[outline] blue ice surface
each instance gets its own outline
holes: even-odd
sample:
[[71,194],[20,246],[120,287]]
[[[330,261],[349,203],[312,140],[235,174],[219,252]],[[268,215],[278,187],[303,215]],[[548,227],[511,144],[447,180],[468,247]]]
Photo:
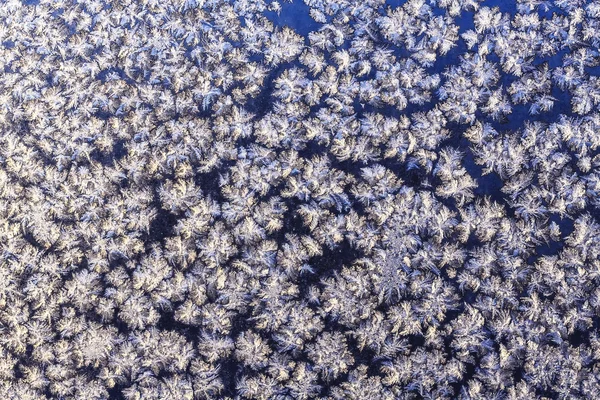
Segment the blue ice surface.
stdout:
[[308,39],[308,34],[312,31],[318,30],[321,26],[310,15],[310,7],[306,5],[303,1],[295,0],[292,3],[285,1],[280,2],[281,10],[278,14],[272,11],[268,11],[264,12],[264,15],[277,26],[282,27],[286,26],[292,29],[297,33]]

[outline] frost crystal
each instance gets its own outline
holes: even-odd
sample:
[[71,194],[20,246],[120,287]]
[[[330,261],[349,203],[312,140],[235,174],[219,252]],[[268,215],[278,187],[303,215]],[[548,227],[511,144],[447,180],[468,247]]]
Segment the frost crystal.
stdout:
[[599,399],[600,391],[600,2],[593,0],[138,0],[8,0],[0,2],[0,395],[8,399],[222,399],[373,400],[422,399]]

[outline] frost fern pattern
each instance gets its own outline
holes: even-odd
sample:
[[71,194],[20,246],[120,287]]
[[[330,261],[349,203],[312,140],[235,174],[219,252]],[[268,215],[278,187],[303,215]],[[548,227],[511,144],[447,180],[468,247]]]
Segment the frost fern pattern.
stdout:
[[595,0],[27,0],[0,1],[0,396],[9,399],[242,400],[599,399],[600,390],[600,2]]

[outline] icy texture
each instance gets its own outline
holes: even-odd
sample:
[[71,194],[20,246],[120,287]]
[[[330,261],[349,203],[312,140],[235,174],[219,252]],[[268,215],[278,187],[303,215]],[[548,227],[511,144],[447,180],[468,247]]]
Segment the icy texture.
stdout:
[[296,0],[292,3],[257,0],[23,1],[0,1],[0,397],[7,399],[223,399],[369,399],[600,399],[600,2],[579,0],[540,1],[412,0]]

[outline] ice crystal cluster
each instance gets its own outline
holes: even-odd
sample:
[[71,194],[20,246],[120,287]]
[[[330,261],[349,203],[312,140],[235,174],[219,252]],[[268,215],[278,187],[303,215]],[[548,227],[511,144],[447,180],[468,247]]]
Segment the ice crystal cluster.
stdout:
[[4,0],[0,2],[0,397],[4,399],[244,400],[543,399],[600,399],[600,0],[292,0]]

